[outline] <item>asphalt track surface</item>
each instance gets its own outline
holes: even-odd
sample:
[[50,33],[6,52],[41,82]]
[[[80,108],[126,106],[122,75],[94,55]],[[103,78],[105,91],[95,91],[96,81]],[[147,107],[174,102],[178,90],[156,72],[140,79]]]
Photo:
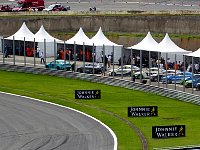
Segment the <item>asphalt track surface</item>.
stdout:
[[98,122],[87,116],[70,109],[53,105],[39,101],[31,100],[27,98],[11,95],[6,94],[0,92],[0,150],[113,150],[114,146],[114,139],[111,133],[108,129]]
[[[59,3],[65,6],[70,6],[72,12],[73,11],[89,11],[89,7],[96,7],[98,12],[99,11],[125,11],[129,10],[129,11],[133,10],[148,11],[161,11],[180,10],[190,10],[199,11],[200,5],[199,7],[200,1],[200,0],[151,0],[45,0],[45,7],[47,7],[51,4],[55,3]],[[0,0],[0,5],[4,4],[5,5],[9,5],[16,6],[16,1],[18,0]]]

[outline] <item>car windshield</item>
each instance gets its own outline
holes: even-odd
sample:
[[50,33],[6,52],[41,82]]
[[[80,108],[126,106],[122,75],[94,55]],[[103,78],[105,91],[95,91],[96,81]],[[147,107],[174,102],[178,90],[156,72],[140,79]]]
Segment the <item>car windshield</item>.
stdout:
[[54,8],[55,6],[56,5],[52,5],[48,6],[48,10],[49,8],[50,10]]
[[15,7],[19,8],[23,7],[23,3],[18,3]]
[[56,61],[56,64],[62,64],[60,65],[64,64],[64,61]]

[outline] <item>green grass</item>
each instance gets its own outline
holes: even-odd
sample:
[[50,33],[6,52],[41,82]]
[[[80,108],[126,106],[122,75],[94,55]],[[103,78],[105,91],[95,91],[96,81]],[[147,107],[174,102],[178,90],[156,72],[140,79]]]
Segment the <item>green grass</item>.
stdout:
[[[118,150],[138,150],[142,149],[140,141],[136,134],[127,124],[105,112],[104,110],[111,112],[121,117],[129,120],[139,128],[148,140],[149,148],[150,149],[157,147],[163,147],[185,145],[200,144],[200,121],[199,117],[200,111],[199,106],[188,103],[159,96],[153,94],[130,90],[118,87],[114,87],[101,84],[92,83],[84,81],[43,75],[37,75],[20,73],[0,71],[0,79],[1,77],[0,88],[1,91],[9,92],[33,97],[56,103],[77,109],[95,117],[103,122],[113,130],[117,136],[118,140]],[[186,137],[166,139],[151,139],[151,130],[152,126],[163,125],[177,125],[182,124],[186,125]],[[149,105],[154,105],[158,106],[158,110],[159,116],[151,118],[127,118],[127,106],[147,106]],[[102,100],[74,100],[74,90],[78,89],[100,89],[102,94]]]
[[[109,37],[111,39],[117,37],[117,38],[122,37],[128,37],[132,38],[130,37],[139,38],[143,38],[148,34],[146,33],[130,33],[122,32],[124,33],[116,32],[104,32],[105,36]],[[52,36],[59,37],[61,39],[66,39],[67,36],[67,39],[72,37],[77,33],[75,32],[54,32],[50,34],[54,35]],[[170,38],[175,38],[180,39],[178,38],[187,39],[200,39],[200,36],[198,35],[192,35],[176,34],[169,34]],[[153,34],[151,33],[154,38],[159,38],[163,39],[165,36],[165,34],[159,34],[157,33]],[[91,38],[97,33],[95,32],[87,32],[86,35]]]

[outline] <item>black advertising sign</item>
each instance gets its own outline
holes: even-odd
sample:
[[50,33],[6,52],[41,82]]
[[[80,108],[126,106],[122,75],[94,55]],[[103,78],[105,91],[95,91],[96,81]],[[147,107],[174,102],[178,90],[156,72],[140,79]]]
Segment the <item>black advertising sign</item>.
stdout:
[[139,106],[137,107],[128,107],[128,117],[149,117],[158,116],[158,107],[156,106]]
[[99,90],[75,90],[75,99],[101,99],[101,91]]
[[165,138],[180,137],[185,137],[185,125],[174,125],[172,126],[152,126],[152,138]]

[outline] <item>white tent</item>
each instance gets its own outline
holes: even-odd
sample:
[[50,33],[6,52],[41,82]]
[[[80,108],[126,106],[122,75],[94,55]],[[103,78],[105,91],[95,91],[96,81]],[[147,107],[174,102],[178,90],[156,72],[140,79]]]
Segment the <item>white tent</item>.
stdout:
[[[146,51],[153,52],[157,52],[157,49],[158,43],[155,41],[150,32],[148,32],[146,36],[144,36],[146,37],[142,39],[142,41],[137,44],[130,47],[127,48],[129,49],[137,50]],[[130,56],[130,52],[129,50],[127,55],[126,53],[126,55]]]
[[71,38],[65,42],[67,43],[65,44],[74,44],[74,43],[78,45],[83,45],[84,42],[84,45],[92,46],[93,44],[89,38],[87,37],[83,31],[82,27],[80,27],[79,31]]
[[165,53],[173,53],[175,54],[180,53],[184,54],[182,53],[189,53],[190,51],[185,50],[177,46],[170,38],[167,32],[163,40],[159,43],[157,48],[158,50],[159,51]]
[[[45,29],[44,30],[43,24],[38,31],[34,36],[35,37],[35,41],[38,42],[38,46],[40,47],[40,50],[44,52],[44,38],[46,42],[46,55],[47,57],[52,56],[54,56],[54,39],[56,43],[60,43],[64,43],[64,42],[51,36]],[[56,50],[57,48],[57,44],[56,45]]]
[[110,46],[121,46],[123,45],[119,45],[111,41],[106,37],[102,31],[101,26],[98,31],[95,35],[95,36],[92,37],[91,40],[94,44],[96,46],[103,46],[101,45]]
[[63,41],[55,38],[50,35],[45,29],[44,30],[43,24],[38,31],[34,36],[37,42],[44,42],[44,38],[46,41],[47,42],[53,42],[55,40],[57,42],[62,42],[63,44]]
[[96,55],[97,61],[101,61],[103,46],[104,44],[105,48],[105,53],[106,57],[107,55],[111,55],[113,51],[113,45],[114,47],[114,62],[117,62],[118,60],[121,56],[121,51],[122,45],[119,45],[109,40],[103,33],[101,28],[101,26],[95,36],[91,38],[92,44],[93,42],[96,47]]
[[28,41],[34,41],[34,35],[28,28],[25,23],[26,22],[24,22],[18,31],[14,34],[13,35],[6,38],[4,39],[9,40],[13,40],[13,38],[14,36],[14,39],[20,41],[24,41],[24,36],[25,38],[25,40]]
[[175,61],[175,54],[178,54],[176,59],[178,60],[176,61],[183,61],[183,59],[182,55],[188,53],[190,53],[190,51],[185,50],[177,46],[170,38],[167,32],[166,34],[162,41],[158,44],[157,49],[157,50],[161,52],[161,57],[165,57],[166,53],[168,54],[168,58],[169,58],[173,61]]
[[200,57],[200,47],[199,49],[195,51],[188,54],[184,54],[187,56],[198,57]]
[[141,50],[146,51],[157,51],[157,48],[158,44],[153,38],[150,32],[148,32],[146,36],[142,41],[137,44],[127,48],[130,49]]

